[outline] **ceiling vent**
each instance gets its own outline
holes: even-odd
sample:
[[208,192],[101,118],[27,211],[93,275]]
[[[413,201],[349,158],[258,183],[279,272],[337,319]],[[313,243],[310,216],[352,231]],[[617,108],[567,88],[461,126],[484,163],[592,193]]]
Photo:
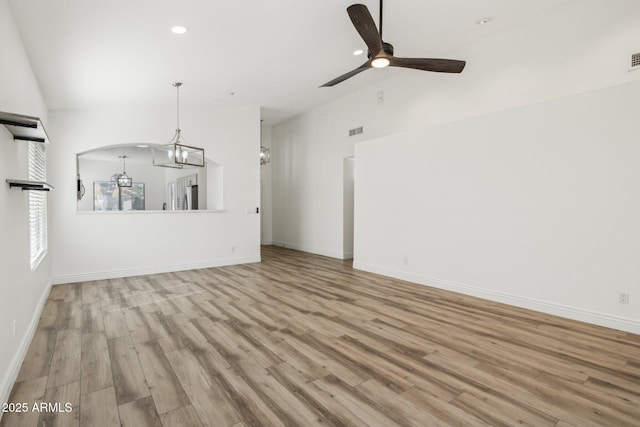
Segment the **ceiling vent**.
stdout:
[[360,127],[354,128],[349,130],[349,134],[350,138],[352,136],[358,135],[363,133],[363,128],[361,125]]
[[640,69],[640,53],[635,53],[631,55],[630,64],[630,70]]

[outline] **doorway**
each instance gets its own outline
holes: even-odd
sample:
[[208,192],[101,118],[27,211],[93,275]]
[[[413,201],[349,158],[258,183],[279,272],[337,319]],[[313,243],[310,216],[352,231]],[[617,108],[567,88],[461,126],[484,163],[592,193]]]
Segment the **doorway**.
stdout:
[[354,189],[354,156],[344,158],[343,163],[343,259],[353,259],[354,235],[354,198],[355,194]]

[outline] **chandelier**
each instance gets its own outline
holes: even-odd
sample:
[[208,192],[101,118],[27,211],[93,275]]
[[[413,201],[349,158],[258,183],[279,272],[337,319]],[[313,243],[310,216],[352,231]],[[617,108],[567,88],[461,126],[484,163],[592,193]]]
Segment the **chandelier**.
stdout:
[[117,182],[118,187],[132,187],[132,178],[126,174],[126,158],[129,156],[123,155],[117,157],[123,159],[123,173],[117,173],[112,176],[110,180]]
[[186,166],[201,167],[205,166],[204,148],[187,145],[180,128],[180,97],[179,92],[182,82],[176,82],[172,84],[176,88],[177,94],[177,126],[174,136],[168,144],[152,147],[153,161],[153,165],[158,166],[176,168],[182,168]]
[[260,161],[260,165],[262,165],[266,164],[270,162],[270,149],[263,146],[261,146],[259,155]]
[[270,149],[262,145],[263,141],[263,120],[261,120],[260,127],[260,150],[259,154],[260,164],[261,166],[266,164],[270,162]]

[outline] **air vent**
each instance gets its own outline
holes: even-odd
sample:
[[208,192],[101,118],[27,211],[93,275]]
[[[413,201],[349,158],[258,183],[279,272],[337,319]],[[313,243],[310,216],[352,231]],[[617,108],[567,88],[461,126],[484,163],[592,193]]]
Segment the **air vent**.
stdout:
[[363,128],[361,125],[360,127],[354,128],[349,130],[349,134],[350,138],[352,136],[358,135],[363,133]]
[[635,53],[631,55],[630,66],[630,68],[631,70],[636,69],[640,69],[640,53]]

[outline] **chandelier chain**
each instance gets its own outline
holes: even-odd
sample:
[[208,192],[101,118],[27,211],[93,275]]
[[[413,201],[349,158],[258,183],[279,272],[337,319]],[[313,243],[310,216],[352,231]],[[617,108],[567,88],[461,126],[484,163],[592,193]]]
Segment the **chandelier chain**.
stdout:
[[179,91],[182,84],[181,82],[176,82],[172,86],[176,87],[177,93],[177,131],[180,131],[180,96]]

